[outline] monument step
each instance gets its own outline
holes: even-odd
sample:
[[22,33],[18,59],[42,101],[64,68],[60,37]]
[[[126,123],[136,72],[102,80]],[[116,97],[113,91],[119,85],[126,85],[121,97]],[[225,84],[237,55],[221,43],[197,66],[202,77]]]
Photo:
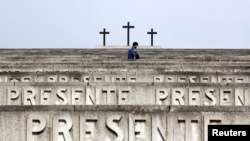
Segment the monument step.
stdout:
[[232,83],[223,84],[211,83],[206,84],[204,83],[13,83],[9,85],[4,85],[4,83],[0,83],[0,105],[195,105],[202,106],[206,105],[215,106],[250,106],[250,99],[249,95],[250,91],[250,83],[238,83],[240,84]]
[[151,87],[156,86],[179,87],[193,87],[197,86],[197,87],[201,86],[216,87],[249,87],[250,83],[249,82],[243,83],[225,82],[215,83],[217,82],[203,83],[199,83],[181,82],[2,82],[1,81],[0,86],[13,86],[11,85],[18,86],[54,86],[97,86],[95,87],[102,86],[138,86],[136,87],[143,86],[147,86]]
[[[40,141],[69,140],[76,141],[88,139],[99,141],[102,141],[106,138],[111,140],[116,138],[127,141],[127,140],[146,139],[149,141],[165,140],[172,141],[179,141],[185,138],[188,141],[207,141],[208,135],[208,125],[214,124],[225,125],[246,125],[250,123],[249,116],[250,116],[249,107],[224,107],[219,110],[215,109],[222,112],[213,112],[211,107],[207,107],[208,112],[179,112],[176,108],[176,111],[168,111],[168,107],[155,110],[153,107],[130,107],[132,106],[110,107],[103,106],[95,107],[91,107],[81,106],[53,108],[44,106],[40,107],[19,107],[14,106],[3,108],[7,111],[0,111],[0,130],[1,132],[0,141],[26,141],[35,140]],[[229,130],[235,134],[246,134],[245,128],[239,130],[241,131]]]
[[198,68],[174,68],[170,68],[166,69],[162,68],[151,68],[150,71],[142,71],[147,69],[145,68],[131,68],[128,70],[124,70],[124,68],[111,68],[107,69],[103,68],[101,69],[106,69],[100,71],[101,68],[96,69],[94,68],[89,69],[83,68],[46,68],[40,67],[38,68],[0,68],[0,72],[14,72],[12,73],[19,72],[34,72],[32,73],[46,72],[89,72],[107,74],[115,74],[121,72],[126,72],[123,74],[146,74],[144,75],[151,74],[161,74],[174,72],[179,73],[177,72],[198,73],[207,73],[205,72],[211,73],[209,72],[218,73],[242,73],[242,74],[250,72],[250,69],[246,68],[247,69],[233,68],[213,68],[215,69],[209,68],[202,68],[204,69]]
[[90,62],[92,61],[86,62],[37,62],[21,62],[23,61],[18,62],[12,61],[4,62],[0,62],[0,66],[17,66],[21,65],[30,66],[45,66],[43,65],[52,66],[78,66],[78,65],[82,66],[86,66],[91,65],[96,66],[100,65],[101,66],[126,66],[124,65],[131,66],[176,66],[180,65],[185,66],[226,66],[250,66],[250,62],[207,62],[197,62],[199,61],[193,62],[183,62],[185,61],[177,62],[179,61],[172,62],[168,62],[156,61],[152,62],[152,60],[148,61],[124,61],[114,63],[112,62]]
[[183,112],[187,114],[190,112],[195,112],[202,113],[206,114],[206,112],[211,112],[216,114],[216,112],[223,114],[225,113],[232,112],[232,114],[235,112],[241,112],[237,114],[241,114],[240,113],[246,112],[246,114],[250,114],[250,106],[196,106],[198,105],[192,106],[180,106],[176,105],[172,106],[168,105],[31,105],[23,105],[25,106],[17,105],[0,105],[0,112],[6,112],[15,113],[17,114],[23,112],[54,112],[86,112],[115,112],[122,113],[120,112],[139,113],[172,113],[170,112],[178,113]]
[[86,68],[125,68],[129,69],[132,68],[152,68],[156,69],[159,68],[163,68],[180,67],[187,67],[206,68],[223,68],[223,67],[227,68],[231,67],[232,68],[242,68],[242,69],[246,68],[250,68],[250,65],[244,65],[231,64],[223,65],[217,64],[211,65],[209,64],[205,65],[181,64],[171,64],[163,65],[159,64],[151,65],[153,64],[148,65],[142,64],[96,64],[90,65],[92,64],[84,65],[80,64],[78,65],[72,64],[74,65],[68,64],[69,65],[62,64],[56,65],[52,65],[40,64],[42,65],[37,64],[33,65],[27,64],[11,64],[13,65],[6,64],[2,64],[4,65],[0,65],[1,68],[28,68],[43,67],[50,68],[48,67],[55,68],[65,68],[69,67]]
[[[126,58],[127,50],[120,50],[96,49],[85,49],[73,50],[75,49],[69,50],[51,49],[46,51],[42,50],[29,49],[19,51],[17,50],[5,50],[1,49],[0,57],[5,58],[19,60],[30,59],[32,58],[40,60],[44,60],[48,59],[57,60],[55,59],[65,60],[76,59],[76,58],[85,60],[90,59],[98,59],[102,60],[106,58],[113,59]],[[143,50],[139,50],[139,51],[143,59],[150,59],[154,58],[163,59],[172,59],[184,61],[185,60],[194,60],[201,61],[205,60],[209,61],[216,60],[225,60],[229,61],[246,60],[250,60],[249,54],[250,50],[197,50],[179,50],[163,49]]]
[[58,73],[54,72],[49,73],[43,72],[45,73],[0,73],[0,82],[17,82],[15,83],[24,82],[61,82],[65,83],[78,82],[111,82],[109,83],[116,82],[165,82],[172,83],[176,82],[181,83],[250,83],[250,73],[222,73],[186,73],[179,72],[174,73],[156,74],[157,75],[150,74],[144,75],[146,74],[137,74],[133,73],[129,74],[125,73],[121,73],[118,75],[114,75],[99,73],[100,74],[83,73],[77,72],[79,73]]
[[127,49],[0,49],[0,141],[44,141],[49,140],[54,141],[65,140],[69,141],[90,140],[100,141],[115,140],[149,140],[156,141],[160,140],[175,141],[185,140],[190,141],[207,141],[208,132],[208,124],[227,124],[231,125],[238,124],[250,124],[250,50],[225,50],[213,49],[209,50],[187,49],[144,49],[137,47],[141,59],[134,61],[127,61]]
[[[224,67],[214,66],[206,67],[200,68],[202,67],[181,67],[183,66],[175,67],[163,67],[159,68],[147,67],[127,67],[129,68],[114,67],[110,68],[104,67],[103,68],[97,67],[89,68],[91,67],[62,67],[58,68],[44,67],[25,67],[21,66],[23,67],[4,67],[0,68],[0,72],[104,72],[102,73],[110,72],[110,73],[114,72],[115,73],[119,71],[113,71],[116,70],[120,70],[124,72],[126,71],[129,72],[134,72],[137,74],[149,74],[156,73],[161,74],[165,72],[167,73],[170,72],[195,72],[199,73],[204,72],[212,72],[225,73],[244,72],[250,72],[250,68],[248,67],[230,66]],[[149,71],[142,71],[144,70],[151,70]]]
[[[137,107],[125,106],[100,106],[96,107],[86,106],[77,106],[71,107],[67,106],[63,107],[40,106],[35,106],[21,107],[13,106],[11,107],[1,107],[0,116],[0,121],[1,141],[29,141],[33,140],[42,141],[51,140],[49,141],[67,140],[78,141],[81,139],[89,139],[97,141],[102,141],[106,138],[111,139],[117,138],[121,140],[128,141],[129,139],[134,140],[138,138],[150,141],[164,140],[173,141],[179,141],[185,138],[187,141],[207,141],[208,133],[208,125],[214,124],[225,125],[246,125],[250,123],[250,119],[248,117],[250,116],[249,107],[222,107],[216,110],[206,106],[207,112],[195,111],[190,110],[198,107],[188,107],[186,113],[183,110],[177,111],[181,108],[162,107],[164,108],[141,106]],[[240,132],[230,129],[235,134]],[[240,133],[246,130],[241,128]],[[170,108],[175,111],[169,111]]]

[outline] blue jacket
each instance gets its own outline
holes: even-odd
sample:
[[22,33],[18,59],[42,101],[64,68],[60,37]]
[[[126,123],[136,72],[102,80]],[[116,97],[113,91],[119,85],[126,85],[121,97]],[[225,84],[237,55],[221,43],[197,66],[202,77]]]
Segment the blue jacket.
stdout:
[[128,59],[134,59],[135,56],[138,55],[136,48],[133,46],[128,50]]

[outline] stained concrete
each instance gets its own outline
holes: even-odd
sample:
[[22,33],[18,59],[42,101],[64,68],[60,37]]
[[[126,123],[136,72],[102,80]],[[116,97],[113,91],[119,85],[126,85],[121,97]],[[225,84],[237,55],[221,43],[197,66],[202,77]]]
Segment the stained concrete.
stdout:
[[107,49],[103,48],[87,49],[0,49],[0,141],[42,141],[46,140],[57,141],[81,141],[85,140],[108,141],[112,140],[123,141],[160,141],[164,140],[171,141],[207,141],[207,124],[250,124],[250,102],[249,98],[250,74],[250,50],[206,49],[144,49],[138,48],[141,59],[134,61],[127,61],[127,49]]

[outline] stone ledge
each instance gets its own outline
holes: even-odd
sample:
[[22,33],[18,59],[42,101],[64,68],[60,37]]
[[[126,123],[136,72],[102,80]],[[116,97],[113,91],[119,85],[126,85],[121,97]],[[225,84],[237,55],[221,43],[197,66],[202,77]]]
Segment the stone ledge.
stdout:
[[37,111],[35,112],[44,111],[69,111],[76,112],[87,111],[91,111],[95,112],[102,111],[113,112],[111,111],[120,112],[129,112],[144,113],[165,112],[250,112],[250,106],[174,106],[162,105],[164,106],[154,105],[153,106],[147,105],[136,106],[130,105],[101,105],[95,106],[89,105],[85,106],[81,105],[63,105],[65,106],[58,105],[50,106],[46,106],[36,105],[38,106],[32,105],[34,106],[0,106],[0,112],[14,112],[33,111]]
[[250,112],[250,106],[170,106],[170,112]]
[[[99,49],[129,49],[132,47],[130,46],[97,46],[94,48]],[[163,47],[159,46],[138,46],[138,49],[160,49]]]
[[171,71],[168,72],[163,69],[155,69],[152,71],[146,71],[149,69],[138,69],[138,71],[137,72],[129,69],[127,71],[123,71],[114,69],[109,69],[106,71],[97,71],[99,70],[93,71],[83,71],[79,72],[73,71],[60,71],[40,72],[35,72],[35,69],[34,72],[0,72],[0,75],[68,75],[72,76],[76,75],[141,75],[144,73],[146,73],[150,75],[191,75],[250,75],[250,72],[200,72],[174,71],[171,72]]
[[145,113],[150,112],[169,112],[170,110],[169,106],[153,106],[145,105],[141,106],[125,105],[92,105],[68,105],[55,105],[51,106],[45,105],[41,105],[23,106],[16,106],[12,105],[14,106],[0,106],[0,112],[14,112],[33,111],[73,111],[77,112],[84,111],[91,111],[95,112],[102,111],[106,111],[113,112],[111,111],[122,112],[145,112]]
[[184,83],[160,82],[2,82],[1,81],[0,86],[52,86],[50,87],[59,86],[83,86],[81,87],[88,86],[93,86],[91,87],[100,86],[127,86],[142,87],[153,86],[157,86],[162,87],[160,86],[179,87],[184,87],[182,86],[189,87],[193,87],[197,86],[202,87],[216,87],[214,88],[221,87],[233,87],[231,88],[238,87],[250,87],[250,83]]

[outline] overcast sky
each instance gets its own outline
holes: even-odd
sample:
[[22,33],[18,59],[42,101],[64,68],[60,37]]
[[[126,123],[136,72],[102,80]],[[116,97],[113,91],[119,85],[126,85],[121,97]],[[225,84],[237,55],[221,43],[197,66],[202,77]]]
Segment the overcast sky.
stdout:
[[129,21],[135,28],[130,30],[130,45],[133,41],[137,41],[141,45],[150,45],[150,35],[146,34],[152,28],[159,33],[154,36],[154,45],[158,45],[168,48],[250,48],[250,0],[0,0],[0,48],[90,48],[103,43],[103,36],[98,33],[104,28],[111,33],[106,38],[106,45],[127,45],[127,30],[122,27]]

